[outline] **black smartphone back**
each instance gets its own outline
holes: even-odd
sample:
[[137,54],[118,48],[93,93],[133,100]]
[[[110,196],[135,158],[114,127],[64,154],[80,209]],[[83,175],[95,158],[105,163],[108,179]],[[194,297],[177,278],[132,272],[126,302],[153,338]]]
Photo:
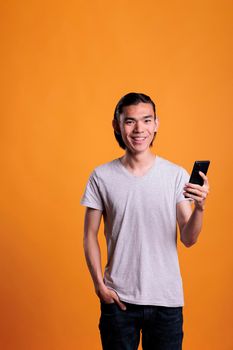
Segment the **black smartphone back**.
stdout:
[[209,160],[204,160],[206,161],[195,161],[192,172],[190,178],[189,182],[192,183],[197,184],[202,186],[204,182],[202,178],[199,174],[199,171],[203,172],[206,176],[210,162]]

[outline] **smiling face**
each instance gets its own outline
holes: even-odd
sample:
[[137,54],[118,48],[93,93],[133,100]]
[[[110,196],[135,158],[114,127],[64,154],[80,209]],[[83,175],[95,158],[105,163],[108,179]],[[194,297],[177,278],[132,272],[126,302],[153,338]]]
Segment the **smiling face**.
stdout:
[[140,103],[135,105],[125,106],[119,118],[118,123],[115,119],[113,122],[113,125],[116,132],[120,132],[123,140],[128,150],[134,153],[140,153],[148,151],[151,144],[154,138],[154,135],[158,128],[158,118],[155,119],[154,111],[152,105],[149,103],[144,103]]

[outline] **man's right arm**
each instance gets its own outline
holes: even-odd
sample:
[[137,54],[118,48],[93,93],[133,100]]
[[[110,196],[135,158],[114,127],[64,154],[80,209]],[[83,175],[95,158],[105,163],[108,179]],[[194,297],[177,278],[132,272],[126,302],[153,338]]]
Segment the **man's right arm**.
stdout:
[[107,288],[104,283],[103,279],[101,263],[101,253],[99,244],[98,239],[98,233],[102,215],[102,211],[97,209],[87,208],[86,210],[84,228],[84,250],[87,263],[94,285],[96,293],[100,299],[107,303],[115,302],[124,310],[124,305],[119,299],[118,295],[114,291]]

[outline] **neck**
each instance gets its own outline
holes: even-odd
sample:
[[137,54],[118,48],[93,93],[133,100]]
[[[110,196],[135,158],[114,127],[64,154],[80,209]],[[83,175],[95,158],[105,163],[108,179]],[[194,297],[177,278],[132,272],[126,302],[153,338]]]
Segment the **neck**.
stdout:
[[134,154],[127,150],[124,156],[122,158],[122,162],[125,166],[130,168],[133,170],[141,169],[146,168],[151,166],[155,158],[155,155],[149,150],[148,152],[144,153],[142,153]]

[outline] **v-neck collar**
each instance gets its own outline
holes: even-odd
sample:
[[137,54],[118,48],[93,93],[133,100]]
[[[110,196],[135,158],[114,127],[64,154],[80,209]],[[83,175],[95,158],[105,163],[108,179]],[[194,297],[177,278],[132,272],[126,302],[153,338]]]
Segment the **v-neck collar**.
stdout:
[[125,167],[121,161],[121,158],[118,158],[117,160],[120,167],[124,172],[124,173],[133,178],[138,178],[138,179],[142,178],[140,179],[147,177],[149,175],[156,165],[157,161],[159,157],[156,155],[150,168],[142,175],[137,175],[132,172]]

